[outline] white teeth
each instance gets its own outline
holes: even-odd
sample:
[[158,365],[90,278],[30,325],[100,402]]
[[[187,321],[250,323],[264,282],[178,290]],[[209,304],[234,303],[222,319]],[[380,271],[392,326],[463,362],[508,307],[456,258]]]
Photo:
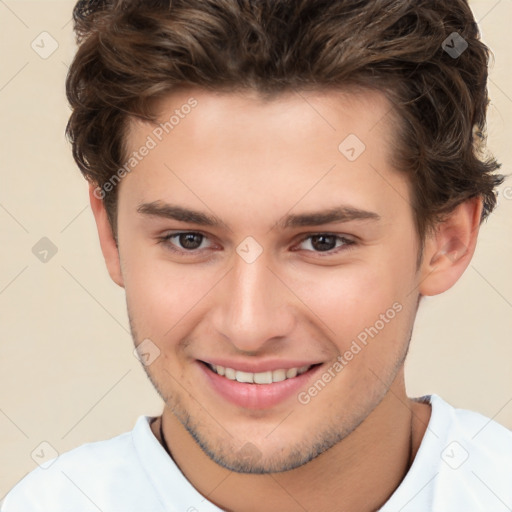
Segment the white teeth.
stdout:
[[296,376],[298,372],[297,368],[291,368],[286,371],[286,378],[292,378]]
[[236,380],[236,373],[234,369],[230,368],[225,368],[225,377],[231,380]]
[[284,381],[286,378],[286,370],[282,369],[277,369],[279,370],[275,370],[272,372],[272,376],[273,382],[277,382]]
[[254,373],[254,383],[261,384],[271,384],[272,382],[272,371],[268,371],[264,372]]
[[254,374],[252,373],[240,371],[236,371],[236,379],[238,382],[253,383]]
[[268,371],[255,373],[236,370],[218,365],[210,365],[211,369],[218,374],[225,377],[230,380],[237,381],[243,383],[268,384],[275,382],[280,382],[297,376],[305,372],[311,368],[311,365],[307,365],[299,368],[279,369],[272,371]]

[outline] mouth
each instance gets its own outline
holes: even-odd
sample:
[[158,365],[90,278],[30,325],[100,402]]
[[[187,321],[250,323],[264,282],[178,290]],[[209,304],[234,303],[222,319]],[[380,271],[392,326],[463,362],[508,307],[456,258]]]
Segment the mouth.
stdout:
[[250,372],[246,366],[243,370],[197,360],[202,375],[208,388],[218,397],[244,409],[269,409],[280,404],[289,404],[291,400],[297,400],[298,393],[308,387],[309,383],[325,364],[317,363],[285,368],[266,369],[265,371]]
[[295,367],[286,369],[278,369],[255,373],[238,370],[224,366],[205,363],[214,373],[232,381],[236,381],[242,383],[259,384],[266,385],[283,381],[294,378],[305,373],[318,364],[307,365],[299,367]]

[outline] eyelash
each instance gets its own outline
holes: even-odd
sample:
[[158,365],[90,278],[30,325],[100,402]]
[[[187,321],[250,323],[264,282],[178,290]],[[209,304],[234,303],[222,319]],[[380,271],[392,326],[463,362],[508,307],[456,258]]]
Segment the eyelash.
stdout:
[[[357,245],[356,241],[341,235],[327,232],[319,232],[317,233],[309,234],[298,241],[299,245],[305,241],[314,237],[323,235],[329,237],[334,237],[338,240],[342,241],[343,245],[327,251],[315,251],[307,250],[308,252],[312,252],[322,257],[326,257],[331,256],[340,252],[352,249]],[[182,232],[171,233],[161,237],[158,237],[158,242],[163,244],[173,252],[190,257],[197,256],[203,250],[197,249],[188,250],[182,249],[178,249],[169,241],[172,239],[180,236],[181,235],[199,235],[203,237],[201,243],[208,238],[206,235],[200,232],[190,231]]]

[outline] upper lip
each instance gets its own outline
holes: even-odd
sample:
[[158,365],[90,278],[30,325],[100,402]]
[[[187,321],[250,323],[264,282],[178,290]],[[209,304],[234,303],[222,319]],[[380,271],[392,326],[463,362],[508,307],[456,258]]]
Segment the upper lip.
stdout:
[[274,360],[256,361],[238,360],[216,359],[200,360],[203,362],[212,365],[218,365],[223,367],[250,373],[257,373],[282,369],[300,368],[306,366],[310,366],[322,363],[317,361],[295,360]]

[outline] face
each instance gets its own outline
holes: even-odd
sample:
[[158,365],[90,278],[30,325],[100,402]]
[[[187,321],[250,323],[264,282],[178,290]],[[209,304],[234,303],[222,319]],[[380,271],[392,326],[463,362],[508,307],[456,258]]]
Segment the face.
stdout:
[[344,94],[337,92],[286,94],[265,102],[255,94],[221,94],[196,90],[172,94],[159,104],[162,124],[175,114],[168,130],[133,120],[128,140],[131,151],[139,151],[140,161],[119,183],[118,232],[121,282],[125,288],[134,343],[145,343],[151,358],[145,370],[168,407],[212,459],[231,470],[245,472],[283,471],[303,465],[345,437],[370,415],[385,396],[402,369],[418,301],[417,241],[407,179],[389,165],[393,127],[387,115],[390,106],[379,93]]

